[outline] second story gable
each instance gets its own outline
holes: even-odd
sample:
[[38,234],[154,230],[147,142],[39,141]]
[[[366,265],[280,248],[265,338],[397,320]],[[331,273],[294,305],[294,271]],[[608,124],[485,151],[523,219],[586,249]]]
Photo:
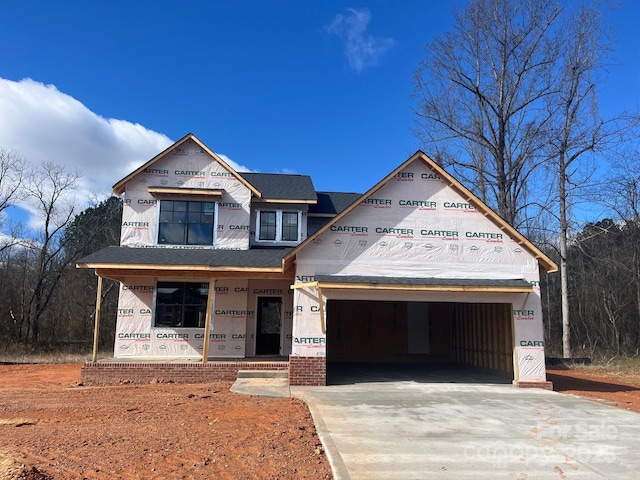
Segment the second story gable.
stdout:
[[170,248],[212,248],[242,250],[257,247],[284,246],[296,246],[307,237],[308,211],[317,205],[318,197],[310,177],[303,175],[250,173],[239,173],[192,135],[188,134],[184,137],[114,185],[113,192],[123,197],[124,203],[120,246]]
[[249,249],[250,223],[250,206],[252,195],[259,193],[228,165],[193,136],[189,134],[166,150],[114,185],[113,190],[118,195],[124,194],[121,241],[121,246],[152,247]]

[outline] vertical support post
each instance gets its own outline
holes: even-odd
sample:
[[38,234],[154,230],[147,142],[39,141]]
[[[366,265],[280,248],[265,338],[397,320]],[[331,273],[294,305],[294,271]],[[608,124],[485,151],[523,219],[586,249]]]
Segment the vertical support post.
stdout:
[[94,332],[93,347],[92,358],[92,363],[96,363],[97,359],[99,338],[100,319],[101,311],[101,304],[102,292],[103,278],[98,274],[97,294],[96,299],[95,317]]
[[213,312],[214,308],[215,294],[215,289],[216,279],[210,279],[209,284],[209,289],[207,303],[203,340],[203,349],[202,364],[206,364],[208,360],[209,347],[210,339],[210,330]]
[[513,304],[508,304],[510,311],[511,338],[510,339],[511,345],[513,366],[514,376],[514,381],[518,382],[519,376],[519,366],[517,356],[517,350],[515,340],[516,337],[515,332],[515,318],[513,312]]
[[316,286],[317,290],[319,306],[319,311],[321,327],[322,334],[326,334],[326,327],[324,310],[323,297],[322,291],[320,286]]

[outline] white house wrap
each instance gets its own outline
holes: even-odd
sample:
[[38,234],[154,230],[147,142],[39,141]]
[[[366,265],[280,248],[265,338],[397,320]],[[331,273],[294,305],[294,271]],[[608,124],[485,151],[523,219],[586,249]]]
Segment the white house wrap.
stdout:
[[[121,281],[114,357],[201,357],[208,338],[208,357],[289,356],[291,382],[324,384],[326,362],[418,362],[424,364],[446,362],[483,367],[511,377],[519,384],[546,382],[539,271],[552,272],[558,268],[544,254],[423,153],[416,153],[363,195],[315,191],[309,176],[237,173],[192,135],[188,135],[113,186],[124,202],[121,247],[109,247],[80,261],[79,266],[96,269],[97,274]],[[212,323],[209,332],[203,331],[207,319]]]

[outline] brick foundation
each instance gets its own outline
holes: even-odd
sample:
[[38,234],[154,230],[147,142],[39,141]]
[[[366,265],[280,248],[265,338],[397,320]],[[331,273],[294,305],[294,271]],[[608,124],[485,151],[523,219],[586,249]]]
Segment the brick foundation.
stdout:
[[306,357],[290,356],[289,361],[289,386],[326,386],[326,357]]
[[553,384],[549,381],[537,382],[515,381],[514,379],[513,383],[516,387],[521,388],[540,388],[548,390],[553,390]]
[[126,363],[122,362],[86,363],[81,370],[81,383],[85,385],[98,385],[128,383],[148,383],[152,382],[165,383],[206,383],[214,381],[235,381],[239,370],[249,369],[254,370],[272,370],[287,371],[288,367],[287,362],[237,362],[210,362],[206,364],[198,363],[152,363],[138,362]]

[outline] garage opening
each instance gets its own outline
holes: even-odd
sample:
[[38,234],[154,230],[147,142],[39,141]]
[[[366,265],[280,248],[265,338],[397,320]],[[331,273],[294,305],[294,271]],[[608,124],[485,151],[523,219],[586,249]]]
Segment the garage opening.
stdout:
[[493,303],[414,302],[400,301],[369,301],[328,299],[326,308],[327,348],[327,362],[365,362],[388,363],[454,364],[481,368],[513,377],[512,304]]

